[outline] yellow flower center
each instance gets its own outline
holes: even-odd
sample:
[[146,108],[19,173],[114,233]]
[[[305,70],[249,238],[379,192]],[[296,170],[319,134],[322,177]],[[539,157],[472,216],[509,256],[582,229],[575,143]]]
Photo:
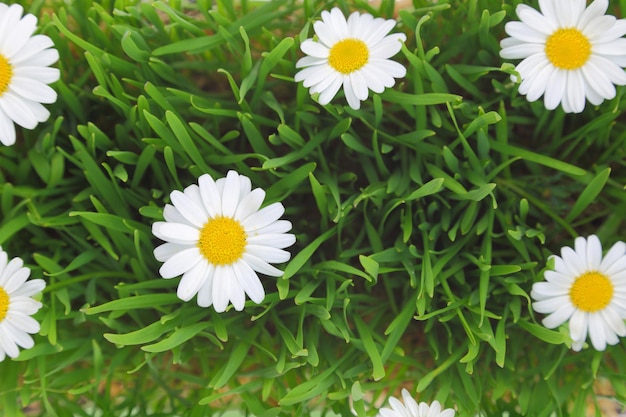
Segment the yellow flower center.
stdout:
[[573,28],[560,28],[547,38],[545,48],[545,52],[550,62],[556,67],[560,69],[573,70],[581,67],[586,63],[591,53],[591,45],[587,37],[577,29]]
[[4,289],[5,288],[0,287],[0,322],[2,322],[6,316],[9,308],[9,305],[10,299],[7,293]]
[[0,53],[0,97],[7,90],[13,75],[13,69],[11,65],[7,59]]
[[569,294],[571,301],[576,308],[586,312],[593,312],[601,310],[609,304],[613,295],[613,285],[610,279],[603,274],[595,271],[585,273],[577,278],[570,289]]
[[246,234],[241,224],[237,221],[229,217],[220,216],[210,220],[204,226],[201,231],[198,246],[201,252],[209,262],[215,265],[226,265],[231,264],[241,258],[246,246]]
[[362,40],[349,38],[339,41],[330,49],[328,61],[330,66],[337,71],[343,74],[349,74],[361,68],[368,62],[369,56],[369,51],[367,46]]

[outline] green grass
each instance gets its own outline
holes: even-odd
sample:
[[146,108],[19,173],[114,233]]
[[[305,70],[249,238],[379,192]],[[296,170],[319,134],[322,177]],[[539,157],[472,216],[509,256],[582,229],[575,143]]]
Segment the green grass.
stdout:
[[[293,81],[300,42],[313,35],[312,23],[333,6],[391,18],[393,0],[373,9],[365,0],[328,2],[308,0],[242,1],[167,2],[51,0],[20,3],[39,18],[40,32],[52,37],[60,54],[61,80],[52,86],[60,93],[50,120],[32,131],[19,130],[16,146],[0,148],[0,244],[12,256],[21,256],[36,276],[46,279],[42,310],[35,316],[43,325],[34,348],[0,364],[0,407],[6,416],[21,416],[20,408],[30,405],[28,415],[63,416],[227,416],[230,409],[258,417],[328,415],[374,416],[385,400],[407,386],[420,401],[438,400],[462,417],[476,415],[584,415],[597,378],[609,378],[619,402],[626,403],[624,341],[603,351],[570,351],[567,330],[546,330],[530,306],[530,286],[541,279],[548,257],[580,235],[597,234],[606,249],[626,232],[624,87],[619,87],[617,97],[579,115],[545,111],[541,102],[529,104],[509,79],[515,67],[498,56],[505,21],[515,20],[514,2],[490,0],[413,1],[414,9],[400,11],[396,31],[407,33],[407,44],[395,59],[408,67],[407,76],[390,89],[364,102],[360,111],[351,110],[339,96],[324,108],[311,99],[307,90]],[[176,299],[177,279],[161,280],[152,251],[160,242],[150,232],[172,190],[185,188],[205,172],[220,178],[233,168],[267,191],[266,204],[281,200],[297,238],[283,278],[262,277],[267,296],[261,305],[248,304],[244,311],[219,314]],[[609,10],[619,17],[626,14],[626,4],[614,0]]]

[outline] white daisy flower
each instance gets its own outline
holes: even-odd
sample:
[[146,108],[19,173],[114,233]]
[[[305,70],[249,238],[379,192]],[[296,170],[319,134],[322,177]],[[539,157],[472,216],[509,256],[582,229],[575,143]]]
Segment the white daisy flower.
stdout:
[[45,282],[41,279],[26,280],[30,277],[30,269],[23,266],[23,261],[19,258],[14,258],[9,261],[7,253],[0,247],[0,363],[7,356],[14,358],[19,355],[19,347],[28,349],[34,346],[34,342],[30,334],[38,333],[40,329],[40,324],[30,316],[34,314],[41,308],[42,304],[31,297],[41,292],[45,287]]
[[310,87],[310,94],[321,93],[318,100],[321,105],[327,105],[343,85],[347,103],[355,110],[360,109],[360,101],[368,99],[368,88],[379,94],[396,83],[394,78],[404,77],[406,73],[405,67],[398,63],[388,59],[400,51],[406,37],[403,33],[387,35],[395,26],[396,21],[376,18],[369,14],[352,13],[346,20],[339,8],[334,8],[329,12],[324,10],[321,14],[322,21],[314,22],[315,32],[319,41],[308,39],[301,43],[301,49],[307,55],[296,62],[296,68],[305,68],[295,74],[295,82],[303,81],[304,87]]
[[256,303],[261,303],[266,295],[257,273],[278,277],[284,273],[269,264],[289,261],[290,253],[284,250],[295,242],[295,235],[286,233],[293,227],[289,221],[279,219],[285,211],[282,203],[274,203],[259,210],[266,194],[261,188],[251,189],[251,179],[231,170],[226,177],[214,181],[210,175],[205,174],[198,178],[198,185],[192,184],[183,191],[174,191],[170,194],[171,204],[166,205],[164,211],[165,222],[154,222],[152,229],[154,235],[167,242],[154,249],[155,258],[164,263],[159,271],[163,278],[169,279],[183,274],[177,290],[178,297],[185,302],[197,294],[197,304],[202,307],[213,305],[217,312],[223,312],[231,301],[236,311],[244,309],[245,294]]
[[626,336],[626,326],[624,322],[626,318],[626,244],[618,241],[603,258],[601,244],[597,236],[592,235],[587,238],[579,237],[575,239],[575,249],[564,247],[561,251],[561,257],[554,255],[554,270],[547,270],[544,274],[545,282],[534,283],[530,296],[536,301],[532,305],[535,311],[549,315],[541,322],[549,329],[555,328],[569,320],[569,330],[575,352],[581,350],[588,333],[594,348],[599,351],[603,351],[607,344],[613,345],[618,343],[618,336]]
[[46,121],[51,114],[42,104],[54,103],[57,98],[57,93],[47,85],[58,80],[60,75],[58,68],[48,67],[59,59],[58,51],[52,48],[53,42],[47,35],[33,35],[37,24],[37,18],[30,13],[22,17],[23,7],[17,4],[7,5],[0,2],[0,142],[7,146],[14,144],[16,139],[14,123],[27,129],[34,129],[38,123]]
[[402,396],[404,401],[404,405],[397,399],[392,396],[389,400],[389,404],[392,408],[381,408],[377,417],[453,417],[455,414],[455,410],[451,409],[442,410],[441,404],[436,400],[430,405],[424,402],[418,403],[411,396],[406,389],[402,389]]
[[585,8],[586,0],[539,0],[540,12],[524,4],[517,5],[516,12],[522,22],[510,22],[505,25],[505,30],[511,37],[501,40],[501,57],[508,59],[524,59],[515,67],[521,78],[519,93],[527,96],[528,101],[533,102],[543,95],[545,108],[553,111],[560,103],[565,112],[579,113],[585,109],[585,98],[594,105],[599,105],[602,101],[616,97],[615,85],[626,85],[626,75],[622,69],[626,64],[626,39],[621,38],[626,32],[626,20],[605,14],[609,4],[608,0],[596,0]]

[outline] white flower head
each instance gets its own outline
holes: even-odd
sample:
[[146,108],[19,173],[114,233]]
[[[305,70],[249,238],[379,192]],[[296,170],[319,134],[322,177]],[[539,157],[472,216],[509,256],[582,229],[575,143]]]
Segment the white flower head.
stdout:
[[455,413],[455,410],[451,409],[442,410],[441,404],[435,400],[430,405],[424,402],[418,404],[406,389],[402,389],[402,395],[404,402],[404,404],[394,397],[389,398],[389,404],[392,408],[381,408],[377,417],[454,417]]
[[35,279],[27,281],[30,275],[30,269],[23,266],[23,260],[16,257],[9,261],[7,253],[0,248],[0,363],[7,356],[14,358],[19,355],[19,347],[29,349],[34,346],[34,341],[30,335],[39,332],[41,324],[31,317],[41,308],[42,304],[31,297],[42,291],[45,287],[45,282],[41,279]]
[[622,69],[626,64],[626,39],[622,38],[626,31],[626,20],[605,14],[609,4],[608,0],[596,0],[586,7],[586,0],[539,0],[541,13],[527,5],[519,4],[515,10],[521,22],[507,22],[505,30],[510,37],[502,40],[500,55],[506,59],[524,59],[515,67],[522,80],[518,91],[527,97],[528,101],[533,102],[543,95],[545,108],[552,111],[560,104],[566,113],[579,113],[584,110],[586,98],[593,106],[616,96],[615,85],[626,85],[626,75]]
[[406,37],[403,33],[387,35],[395,27],[395,20],[386,20],[382,18],[375,18],[369,14],[352,13],[347,20],[339,8],[334,8],[329,12],[324,10],[321,14],[322,20],[314,23],[314,27],[318,40],[308,39],[302,42],[301,49],[307,55],[296,62],[296,68],[304,68],[295,74],[295,82],[303,81],[304,87],[310,88],[310,94],[321,93],[318,100],[321,105],[327,105],[343,85],[346,100],[352,109],[360,109],[360,102],[368,98],[369,90],[379,93],[395,84],[394,78],[404,77],[406,73],[405,67],[389,58],[399,52]]
[[155,222],[151,230],[155,236],[167,242],[154,249],[155,258],[164,263],[159,271],[163,278],[169,279],[183,274],[177,290],[178,298],[187,302],[197,294],[197,304],[202,307],[213,305],[217,312],[224,312],[230,301],[238,312],[244,309],[246,293],[254,303],[261,303],[265,296],[265,291],[256,272],[275,277],[281,276],[283,272],[269,264],[287,262],[291,254],[283,249],[295,243],[295,235],[286,233],[293,227],[288,220],[278,220],[284,213],[283,205],[277,202],[260,209],[266,193],[260,188],[252,190],[250,179],[231,170],[226,177],[215,181],[208,173],[200,176],[197,184],[190,185],[183,192],[175,190],[170,194],[171,204],[166,205],[164,211],[165,222]]
[[46,121],[51,114],[42,104],[54,103],[57,98],[57,94],[48,84],[58,81],[60,74],[59,69],[48,67],[59,59],[58,51],[52,47],[54,42],[46,35],[33,35],[37,24],[37,18],[31,14],[27,14],[22,17],[23,7],[17,4],[7,5],[0,2],[0,142],[7,146],[14,144],[16,139],[14,123],[27,129],[34,129],[38,123]]
[[534,310],[547,315],[542,322],[549,329],[555,328],[569,320],[570,337],[573,341],[572,349],[580,351],[588,334],[595,349],[602,352],[608,345],[618,344],[618,336],[626,336],[626,326],[624,322],[626,318],[626,243],[617,241],[603,258],[601,244],[596,235],[590,235],[587,239],[581,237],[575,238],[575,248],[565,247],[561,249],[561,257],[554,255],[554,270],[547,270],[544,274],[545,282],[538,282],[533,285],[531,296],[535,301],[532,305]]

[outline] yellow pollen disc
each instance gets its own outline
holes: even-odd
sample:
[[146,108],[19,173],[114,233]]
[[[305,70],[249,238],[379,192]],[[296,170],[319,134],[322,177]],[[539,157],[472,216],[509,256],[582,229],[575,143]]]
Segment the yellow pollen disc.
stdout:
[[591,45],[587,37],[577,29],[573,28],[560,28],[547,38],[545,49],[546,54],[550,62],[559,69],[572,70],[579,68],[586,63],[591,53]]
[[229,217],[222,216],[209,220],[201,230],[198,245],[201,252],[209,262],[215,265],[229,265],[240,259],[244,252],[246,245],[246,234],[241,224],[237,221]]
[[7,89],[13,75],[13,70],[11,65],[7,59],[0,53],[0,95],[2,95]]
[[337,71],[343,74],[349,74],[361,68],[368,62],[369,56],[369,51],[367,46],[362,40],[350,38],[339,41],[330,49],[328,61],[330,66]]
[[601,310],[609,304],[613,295],[613,285],[610,279],[606,276],[596,271],[592,271],[579,276],[575,281],[570,289],[569,293],[570,299],[573,305],[580,310],[587,312],[593,312]]
[[9,297],[7,293],[4,289],[5,288],[0,287],[0,323],[6,317],[9,307],[10,298]]

